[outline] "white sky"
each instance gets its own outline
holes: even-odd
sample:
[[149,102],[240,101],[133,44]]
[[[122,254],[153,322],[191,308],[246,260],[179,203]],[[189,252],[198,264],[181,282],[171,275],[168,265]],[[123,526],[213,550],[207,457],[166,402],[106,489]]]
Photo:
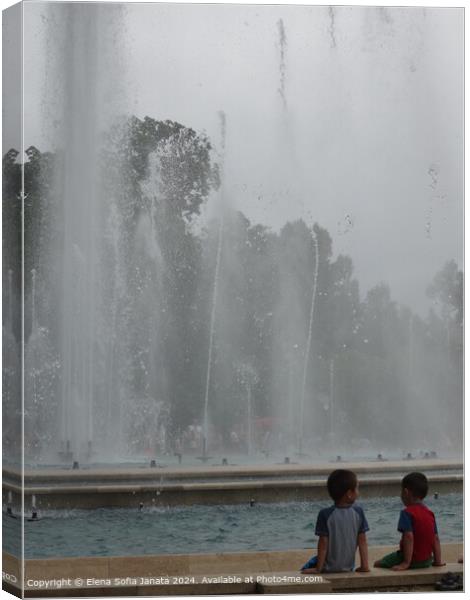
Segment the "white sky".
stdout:
[[[424,312],[426,308],[425,287],[445,261],[453,258],[462,265],[463,237],[463,10],[455,9],[394,8],[386,9],[352,7],[334,8],[334,27],[327,7],[131,4],[124,10],[124,22],[108,74],[121,90],[120,102],[127,111],[160,119],[173,119],[206,133],[219,145],[219,109],[227,114],[227,145],[225,187],[229,200],[255,222],[262,222],[276,229],[288,220],[300,217],[318,222],[332,234],[334,251],[350,254],[363,292],[379,281],[389,282],[394,298]],[[25,50],[26,105],[25,110],[26,145],[32,143],[44,150],[44,108],[38,100],[43,92],[46,72],[43,3],[27,4],[28,28]],[[283,20],[287,41],[285,52],[285,111],[278,89],[280,85],[278,19]]]

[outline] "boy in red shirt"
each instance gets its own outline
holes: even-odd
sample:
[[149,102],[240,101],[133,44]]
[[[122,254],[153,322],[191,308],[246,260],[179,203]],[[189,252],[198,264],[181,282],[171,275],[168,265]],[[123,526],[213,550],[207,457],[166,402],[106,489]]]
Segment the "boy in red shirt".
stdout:
[[374,563],[374,567],[390,568],[394,570],[405,570],[411,568],[423,568],[431,566],[444,566],[441,557],[441,549],[434,514],[422,502],[428,491],[428,482],[425,474],[414,472],[405,476],[401,483],[402,487],[401,498],[405,507],[400,514],[398,529],[402,534],[399,550],[385,556]]

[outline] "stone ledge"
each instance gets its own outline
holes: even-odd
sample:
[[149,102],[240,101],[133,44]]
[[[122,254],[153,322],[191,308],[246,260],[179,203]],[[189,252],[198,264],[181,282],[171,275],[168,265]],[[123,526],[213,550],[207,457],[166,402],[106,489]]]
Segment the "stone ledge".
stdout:
[[[215,575],[225,575],[245,573],[288,572],[296,571],[315,553],[313,549],[278,550],[274,551],[228,552],[189,554],[175,554],[120,556],[92,556],[49,558],[35,558],[25,559],[25,577],[36,578],[93,577],[98,578],[129,577],[145,577],[165,574],[177,576],[214,574]],[[463,542],[442,543],[442,557],[448,563],[456,563],[463,553]],[[3,562],[4,570],[18,577],[20,563],[19,559],[3,551]],[[370,564],[381,557],[397,549],[397,546],[384,545],[386,546],[369,546],[369,560]],[[381,568],[382,573],[387,572]]]
[[[116,483],[105,485],[90,485],[83,483],[79,485],[57,484],[46,486],[24,486],[24,494],[52,494],[65,493],[69,494],[80,493],[120,493],[127,492],[131,493],[154,492],[171,492],[236,490],[272,488],[300,488],[304,487],[325,488],[325,479],[309,478],[307,479],[266,479],[262,480],[252,479],[248,481],[212,482],[171,483],[163,482],[153,482],[144,484]],[[374,487],[384,485],[395,485],[401,483],[401,477],[393,476],[383,476],[385,477],[365,478],[360,481],[361,487]],[[446,474],[442,475],[431,475],[427,477],[430,484],[443,483],[461,483],[463,479],[463,474]],[[4,483],[5,488],[19,492],[19,487],[9,483]]]
[[[412,588],[420,585],[431,590],[435,583],[448,571],[463,573],[463,564],[450,563],[443,567],[432,567],[425,569],[417,569],[398,572],[374,568],[368,573],[346,573],[324,574],[321,581],[316,582],[310,581],[311,577],[300,575],[298,571],[278,572],[268,572],[264,574],[267,579],[288,579],[292,581],[266,582],[256,581],[256,575],[252,575],[253,582],[233,582],[229,583],[219,582],[209,583],[203,582],[199,576],[195,583],[169,585],[143,585],[71,587],[41,591],[33,589],[25,589],[24,597],[68,597],[125,596],[167,596],[212,595],[274,594],[325,593],[364,591],[379,591],[384,588],[391,591],[401,588]],[[20,590],[7,584],[3,589],[19,597]],[[246,578],[246,573],[239,578]]]
[[[274,576],[288,575],[297,579],[300,575],[298,569],[314,552],[309,549],[262,552],[244,552],[178,555],[150,555],[119,557],[94,557],[27,559],[25,566],[26,579],[44,579],[79,578],[111,579],[110,585],[102,586],[71,587],[41,591],[30,588],[26,590],[26,597],[47,597],[146,596],[215,595],[267,593],[278,594],[317,593],[408,588],[423,586],[428,590],[433,588],[435,582],[447,571],[463,573],[463,565],[456,563],[463,552],[462,543],[442,543],[442,550],[447,566],[399,572],[373,568],[370,573],[323,574],[323,581],[319,583],[305,581],[286,583],[264,583],[257,581],[261,575]],[[114,585],[114,578],[131,578],[165,576],[194,577],[196,583],[164,585],[144,585],[133,581],[124,585]],[[19,578],[20,560],[3,552],[3,570]],[[395,546],[370,546],[369,550],[370,564],[382,556],[394,550]],[[201,581],[203,576],[215,578],[228,575],[237,576],[242,579],[233,583],[215,582],[209,583]],[[20,590],[4,581],[4,590],[20,596]],[[253,581],[244,581],[251,576]]]
[[[24,486],[27,506],[32,495],[36,495],[36,505],[38,509],[59,509],[139,506],[140,502],[157,506],[167,506],[201,504],[236,504],[249,502],[253,497],[256,502],[306,501],[328,497],[324,480],[317,478],[307,479],[268,479],[225,482],[221,481],[195,482],[190,483],[150,482],[143,485],[127,483],[107,485],[74,484],[56,484],[36,486]],[[401,488],[401,477],[393,476],[366,478],[360,479],[361,493],[362,497],[378,497],[398,494]],[[443,475],[430,475],[428,479],[432,492],[446,493],[451,492],[462,492],[464,477],[460,474],[445,474]],[[13,492],[13,505],[17,505],[21,497],[22,487],[4,480],[3,487],[4,502],[8,491]]]
[[[99,482],[106,480],[147,479],[201,479],[243,477],[267,477],[271,476],[282,477],[296,475],[306,476],[319,475],[328,475],[332,469],[340,467],[353,470],[358,473],[381,473],[397,471],[423,470],[427,471],[440,470],[463,470],[462,460],[456,459],[412,459],[414,460],[350,461],[294,464],[239,465],[181,466],[168,466],[157,468],[140,465],[125,468],[109,466],[108,468],[83,468],[75,471],[70,468],[50,468],[24,469],[24,483],[61,481],[68,480],[77,482],[95,479]],[[21,470],[12,466],[3,467],[3,478],[22,481],[22,474]]]
[[[374,568],[368,573],[340,573],[324,574],[322,583],[312,583],[308,582],[296,583],[257,583],[257,593],[272,594],[317,593],[353,591],[376,590],[383,588],[390,590],[397,588],[420,586],[427,586],[432,587],[446,572],[463,573],[463,565],[458,563],[450,563],[443,567],[431,567],[424,569],[415,569],[404,571],[396,571]],[[286,575],[293,575],[292,572]]]
[[357,589],[403,587],[419,585],[433,585],[448,571],[463,574],[463,564],[457,563],[449,563],[442,567],[432,567],[421,569],[411,569],[404,571],[395,571],[387,569],[376,568],[372,568],[370,573],[364,573],[344,574],[340,573],[334,574],[329,574],[328,578],[332,585],[335,591]]

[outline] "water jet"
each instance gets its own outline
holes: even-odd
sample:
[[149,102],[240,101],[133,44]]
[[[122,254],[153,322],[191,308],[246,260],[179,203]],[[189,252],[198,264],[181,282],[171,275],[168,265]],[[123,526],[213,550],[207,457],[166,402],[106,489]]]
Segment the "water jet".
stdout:
[[197,458],[204,463],[208,461],[210,457],[207,457],[207,449],[209,426],[209,395],[211,379],[212,359],[215,330],[216,310],[218,297],[219,275],[221,260],[223,242],[224,224],[224,196],[223,192],[224,178],[223,172],[225,155],[226,117],[225,112],[219,111],[221,134],[221,151],[222,155],[220,171],[220,178],[221,184],[220,195],[221,211],[218,230],[216,260],[214,274],[211,311],[210,321],[209,342],[204,403],[202,442],[202,456]]
[[304,356],[304,363],[302,383],[302,389],[300,401],[299,421],[298,444],[298,450],[297,454],[299,457],[306,456],[303,451],[303,439],[304,417],[308,368],[311,350],[315,304],[317,295],[317,288],[319,264],[319,248],[317,234],[313,231],[313,241],[315,257],[314,260],[313,281],[308,329],[308,334]]

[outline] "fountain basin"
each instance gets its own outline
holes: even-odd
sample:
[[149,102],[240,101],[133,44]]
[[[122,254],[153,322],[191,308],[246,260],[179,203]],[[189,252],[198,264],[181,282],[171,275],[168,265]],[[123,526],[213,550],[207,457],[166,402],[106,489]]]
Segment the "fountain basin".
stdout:
[[113,465],[97,466],[84,464],[80,470],[74,470],[70,467],[43,467],[19,469],[9,466],[3,468],[3,476],[9,480],[21,480],[23,472],[25,484],[59,481],[76,481],[131,480],[152,479],[162,476],[167,480],[176,480],[185,479],[194,480],[248,478],[253,478],[298,476],[327,475],[336,468],[350,469],[359,474],[384,473],[404,473],[412,471],[433,472],[444,472],[463,471],[463,461],[458,459],[450,459],[432,460],[419,460],[361,461],[357,460],[337,462],[314,462],[298,464],[291,462],[287,464],[283,461],[276,464],[251,464],[245,465],[229,464],[225,465],[195,466],[159,466],[157,473],[148,469],[148,464],[132,466]]
[[[325,479],[334,467],[329,463],[305,465],[277,465],[236,467],[226,466],[200,468],[142,469],[25,470],[24,481],[25,502],[28,507],[29,497],[36,495],[36,504],[39,509],[60,508],[91,508],[136,506],[140,502],[157,506],[201,504],[228,504],[247,503],[252,499],[258,502],[304,501],[327,498]],[[463,483],[462,463],[457,461],[392,461],[385,463],[342,463],[341,467],[353,469],[359,475],[361,495],[365,497],[399,495],[401,479],[405,473],[414,470],[425,471],[429,480],[431,493],[461,492]],[[21,495],[21,471],[10,469],[3,470],[3,493],[5,503],[8,492],[12,492],[13,504],[19,507]]]
[[[132,506],[140,502],[163,506],[207,504],[247,503],[253,498],[258,502],[306,501],[316,499],[327,499],[327,494],[324,479],[306,479],[285,481],[275,479],[271,480],[255,480],[242,482],[186,483],[166,483],[91,485],[63,485],[25,486],[24,493],[28,504],[28,496],[37,495],[37,508],[91,508]],[[399,495],[401,487],[401,477],[380,477],[361,480],[361,495],[365,497]],[[428,478],[433,493],[461,492],[463,488],[463,479],[461,475],[437,475]],[[13,505],[19,505],[21,496],[21,488],[4,483],[4,490],[13,492]]]

